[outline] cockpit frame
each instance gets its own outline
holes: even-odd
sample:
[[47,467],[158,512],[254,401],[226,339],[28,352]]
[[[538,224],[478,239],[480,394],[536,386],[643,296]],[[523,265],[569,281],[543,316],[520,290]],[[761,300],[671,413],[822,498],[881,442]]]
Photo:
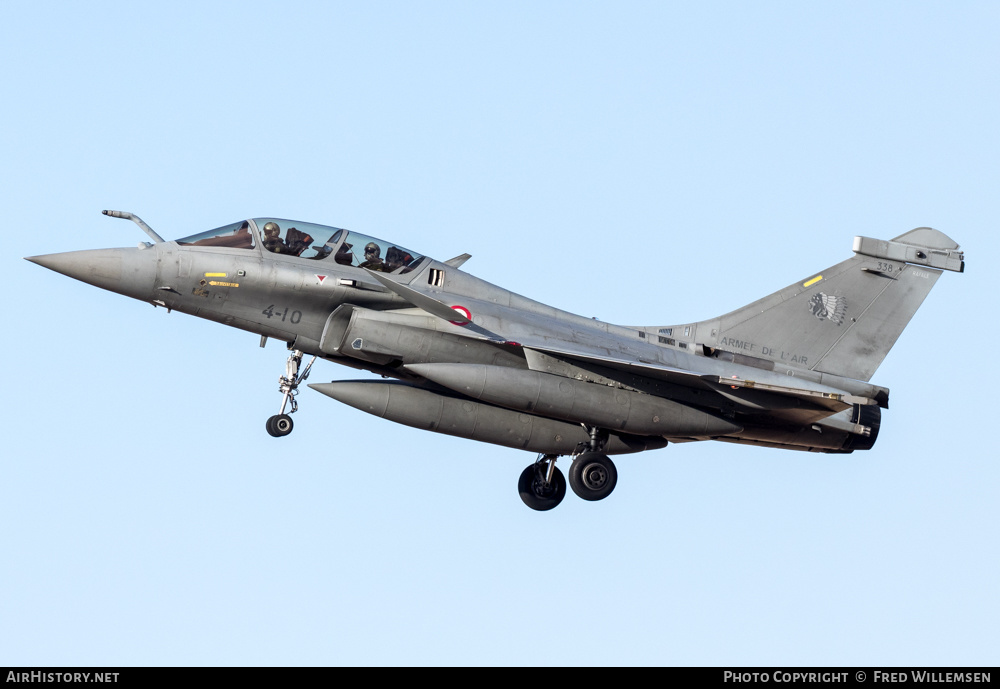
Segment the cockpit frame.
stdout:
[[[399,276],[414,273],[418,267],[426,263],[426,257],[387,241],[341,228],[279,218],[261,217],[248,219],[175,240],[180,247],[224,250],[225,253],[251,251],[259,255],[296,261],[332,261],[340,266],[358,268],[389,273]],[[321,244],[314,244],[323,237],[329,237]]]

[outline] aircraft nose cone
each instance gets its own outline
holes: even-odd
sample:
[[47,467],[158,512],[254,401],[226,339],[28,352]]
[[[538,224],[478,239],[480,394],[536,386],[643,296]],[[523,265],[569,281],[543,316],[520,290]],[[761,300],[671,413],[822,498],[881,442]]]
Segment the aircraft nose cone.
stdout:
[[54,271],[91,284],[108,289],[120,282],[122,273],[121,249],[110,249],[106,250],[78,251],[35,256],[25,259]]
[[26,257],[27,260],[64,275],[107,290],[144,300],[148,299],[152,291],[156,270],[156,251],[151,249],[119,248],[68,252]]

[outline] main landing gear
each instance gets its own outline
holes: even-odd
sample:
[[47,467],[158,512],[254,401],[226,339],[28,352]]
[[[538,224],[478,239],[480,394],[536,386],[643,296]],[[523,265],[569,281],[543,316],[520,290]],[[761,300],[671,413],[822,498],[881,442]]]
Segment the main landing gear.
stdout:
[[[613,461],[602,451],[608,439],[607,432],[590,426],[591,441],[582,446],[582,451],[574,456],[569,472],[569,485],[577,496],[588,501],[602,500],[612,493],[617,483],[617,471]],[[521,499],[530,508],[540,511],[550,510],[561,502],[566,492],[566,481],[562,473],[555,466],[557,455],[539,455],[537,460],[523,471],[518,482],[518,488]]]
[[[299,375],[299,369],[304,353],[300,350],[295,350],[288,358],[286,362],[286,375],[279,377],[279,390],[284,396],[279,414],[270,417],[266,423],[267,432],[274,437],[282,437],[291,433],[294,425],[290,415],[299,409],[295,397],[298,393],[298,386],[308,378],[312,366],[316,359],[314,355]],[[288,414],[284,413],[289,402],[291,402],[291,408]]]
[[597,501],[606,498],[615,488],[617,481],[617,471],[615,465],[608,456],[602,453],[588,451],[576,457],[571,465],[569,476],[569,483],[574,493],[579,497],[588,501]]
[[530,465],[521,473],[518,483],[519,494],[523,502],[529,507],[538,511],[547,511],[557,506],[566,495],[566,481],[562,473],[555,465],[557,455],[540,455],[534,464]]

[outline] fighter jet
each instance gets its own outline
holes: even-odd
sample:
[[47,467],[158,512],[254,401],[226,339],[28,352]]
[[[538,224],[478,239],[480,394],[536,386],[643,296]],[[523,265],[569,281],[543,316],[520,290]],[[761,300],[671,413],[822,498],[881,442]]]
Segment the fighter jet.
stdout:
[[412,427],[538,453],[518,478],[518,491],[526,506],[539,511],[555,508],[566,495],[567,481],[555,461],[570,457],[568,484],[576,495],[591,502],[607,498],[617,485],[617,469],[610,456],[664,448],[667,444],[707,440],[826,453],[871,449],[876,441],[890,390],[868,382],[944,270],[964,273],[964,255],[954,241],[940,231],[922,226],[888,241],[855,236],[852,256],[730,313],[704,321],[661,326],[620,326],[568,313],[483,281],[461,269],[469,254],[441,262],[391,242],[339,228],[275,218],[252,218],[168,242],[128,211],[103,211],[105,215],[135,221],[153,240],[134,247],[35,255],[27,260],[92,285],[159,306],[231,326],[286,343],[290,353],[280,380],[281,410],[266,421],[267,433],[279,438],[292,432],[298,392],[317,357],[381,375],[380,379],[350,380],[308,385],[320,393],[365,412]]

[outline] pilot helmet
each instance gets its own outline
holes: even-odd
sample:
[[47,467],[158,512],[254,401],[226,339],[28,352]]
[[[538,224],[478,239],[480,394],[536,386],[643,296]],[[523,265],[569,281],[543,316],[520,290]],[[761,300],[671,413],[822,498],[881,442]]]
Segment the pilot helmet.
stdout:
[[364,252],[367,258],[370,253],[373,258],[378,258],[381,252],[380,248],[377,244],[373,242],[369,242],[365,247]]
[[280,231],[279,226],[273,222],[269,222],[264,225],[263,230],[264,235],[268,237],[274,237],[278,235]]

